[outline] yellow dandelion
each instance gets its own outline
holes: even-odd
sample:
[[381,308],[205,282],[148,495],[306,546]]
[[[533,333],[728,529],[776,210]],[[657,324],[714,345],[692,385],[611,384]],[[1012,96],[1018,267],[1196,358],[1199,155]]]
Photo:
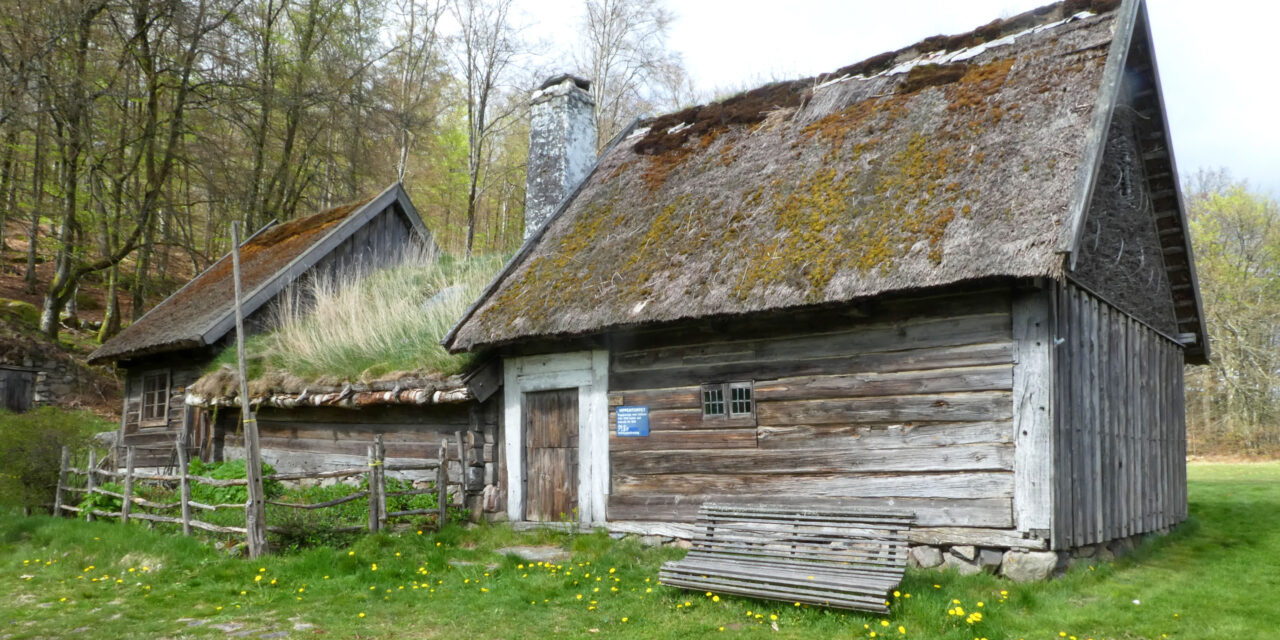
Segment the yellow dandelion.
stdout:
[[581,600],[583,597],[583,595],[581,594],[577,594],[576,597],[576,599]]
[[769,616],[771,621],[776,621],[778,620],[778,616],[775,614],[770,614],[770,616]]
[[886,620],[881,620],[881,626],[886,627],[888,627],[890,623]]
[[720,601],[720,597],[718,596],[713,596],[712,599],[713,602],[718,602]]
[[901,634],[905,634],[906,630],[904,626],[899,626],[897,629],[900,635]]
[[900,597],[901,594],[900,591],[895,590],[893,593],[894,597]]
[[350,556],[355,556],[354,551],[349,551],[348,554]]
[[254,577],[254,581],[256,582],[260,582],[262,579],[262,575],[255,575]]
[[367,615],[363,612],[358,613],[358,615],[359,618],[365,618],[366,616]]
[[799,602],[794,602],[794,606],[796,607],[800,607],[801,605],[801,603]]
[[629,618],[627,617],[622,617],[621,620],[622,623],[628,622]]

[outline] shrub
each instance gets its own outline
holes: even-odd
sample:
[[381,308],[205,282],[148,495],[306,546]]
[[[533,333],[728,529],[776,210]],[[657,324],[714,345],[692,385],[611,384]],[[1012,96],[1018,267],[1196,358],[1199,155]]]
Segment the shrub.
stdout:
[[57,484],[62,446],[67,446],[74,450],[85,447],[94,433],[114,429],[115,425],[87,411],[69,411],[52,407],[42,407],[20,414],[14,414],[0,409],[0,504],[13,507],[38,508],[51,506]]
[[[191,484],[191,495],[193,500],[208,504],[242,504],[247,502],[248,495],[246,486],[212,486],[197,481]],[[188,470],[190,474],[218,480],[242,479],[247,477],[246,461],[242,459],[207,463],[195,458],[189,463]],[[275,499],[284,494],[284,485],[276,480],[266,478],[263,482],[263,488],[266,499]],[[274,474],[276,470],[264,461],[261,466],[263,476]]]
[[[79,507],[84,510],[98,510],[110,513],[121,512],[123,504],[122,499],[112,496],[94,493],[85,496],[80,502]],[[123,488],[120,484],[111,482],[99,484],[99,488],[117,493],[123,493]]]

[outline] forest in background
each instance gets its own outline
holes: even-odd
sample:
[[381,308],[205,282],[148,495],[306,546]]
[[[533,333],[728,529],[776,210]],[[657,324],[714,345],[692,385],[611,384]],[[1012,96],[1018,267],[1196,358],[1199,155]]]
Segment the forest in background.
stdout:
[[[456,256],[510,253],[522,241],[528,95],[546,77],[569,70],[591,80],[601,146],[637,115],[662,113],[705,100],[666,41],[674,17],[661,0],[582,0],[577,22],[562,30],[574,41],[550,43],[529,36],[536,1],[528,0],[0,0],[0,298],[24,298],[38,305],[33,322],[48,337],[71,332],[85,346],[107,339],[227,251],[229,223],[238,219],[251,230],[372,195],[394,181],[403,181],[440,246]],[[1183,180],[1213,358],[1209,366],[1187,368],[1190,452],[1280,455],[1280,203],[1225,172],[1203,170]],[[89,336],[77,318],[78,307],[92,304],[94,319]]]
[[[372,195],[401,180],[443,249],[458,255],[511,252],[522,241],[528,94],[547,76],[567,70],[592,79],[601,144],[639,113],[669,110],[694,98],[679,58],[665,46],[671,15],[658,0],[584,0],[572,43],[545,43],[527,37],[532,4],[500,0],[0,0],[0,252],[5,273],[22,277],[23,294],[40,296],[40,331],[54,339],[64,326],[75,326],[80,287],[101,289],[102,319],[97,339],[104,340],[227,251],[229,222],[238,220],[251,230]],[[551,52],[570,51],[567,58],[550,59]]]

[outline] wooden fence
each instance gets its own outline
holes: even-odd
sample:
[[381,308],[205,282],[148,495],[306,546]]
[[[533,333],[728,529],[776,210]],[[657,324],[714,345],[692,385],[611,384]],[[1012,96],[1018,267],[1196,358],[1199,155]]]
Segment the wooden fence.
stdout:
[[[137,446],[126,447],[124,471],[100,469],[96,450],[90,450],[85,468],[73,467],[70,450],[63,447],[54,507],[55,516],[65,512],[79,515],[90,521],[96,518],[118,518],[121,523],[137,520],[181,525],[184,535],[190,535],[193,528],[211,532],[247,536],[247,528],[220,525],[200,520],[193,516],[193,509],[209,512],[225,509],[246,510],[246,504],[206,504],[191,499],[191,482],[214,487],[248,486],[248,479],[218,479],[188,474],[187,449],[180,440],[174,444],[177,454],[177,473],[167,474],[137,473],[134,464]],[[387,464],[384,445],[379,434],[368,448],[368,467],[297,473],[280,473],[264,476],[264,480],[291,481],[367,477],[367,488],[323,503],[305,504],[268,500],[267,504],[287,508],[309,510],[329,508],[363,498],[368,498],[368,524],[330,529],[337,533],[376,532],[386,527],[388,519],[436,514],[437,528],[447,523],[448,493],[448,441],[441,444],[437,461],[414,464]],[[431,488],[387,492],[387,472],[435,470],[435,483]],[[387,512],[387,497],[420,495],[437,494],[437,507],[433,509],[415,509]],[[64,494],[99,495],[117,498],[122,502],[120,512],[66,504]],[[135,486],[145,483],[172,486],[176,482],[178,501],[167,503],[153,502],[135,494]],[[119,492],[103,489],[98,481],[103,478],[118,479],[123,489]],[[135,506],[158,511],[178,510],[179,516],[134,511]],[[277,533],[286,532],[282,527],[268,526],[267,531]],[[84,477],[83,485],[72,481],[72,477]]]

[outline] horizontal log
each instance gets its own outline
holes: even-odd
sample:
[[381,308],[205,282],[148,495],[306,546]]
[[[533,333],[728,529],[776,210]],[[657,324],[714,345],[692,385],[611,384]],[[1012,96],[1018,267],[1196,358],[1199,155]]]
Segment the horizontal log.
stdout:
[[[956,498],[944,499],[922,498],[874,498],[842,497],[836,502],[840,507],[887,508],[903,509],[915,515],[915,526],[950,527],[1009,527],[1013,525],[1011,500],[1007,498]],[[743,493],[734,495],[643,494],[627,495],[611,495],[608,499],[608,517],[610,521],[623,520],[670,522],[693,522],[703,502],[758,504],[776,500],[778,496],[753,493]],[[812,505],[816,507],[825,504],[799,498],[793,503],[796,508]]]
[[786,378],[754,385],[756,402],[837,398],[851,398],[1000,390],[1012,390],[1012,364],[1000,364],[977,367],[882,373],[867,373]]
[[[367,448],[374,439],[335,439],[327,436],[315,438],[261,436],[259,440],[261,449],[268,450],[320,454],[338,454],[358,456],[366,455]],[[445,438],[432,441],[427,440],[398,442],[383,439],[387,458],[434,458]],[[484,459],[488,461],[495,461],[496,444],[485,444],[483,449]],[[225,446],[243,447],[243,437],[230,436],[225,439]],[[452,459],[456,460],[456,453]]]
[[1006,390],[968,393],[889,396],[844,400],[819,400],[758,403],[757,417],[760,425],[798,425],[887,423],[921,421],[973,421],[1006,420],[1012,418],[1012,396]]
[[708,473],[669,475],[627,474],[613,473],[613,495],[670,494],[708,494],[731,495],[749,487],[752,492],[775,496],[793,496],[855,498],[971,498],[978,496],[993,498],[1012,498],[1012,473],[1003,472],[929,473],[867,474],[845,472],[832,474],[792,475],[712,474]]
[[971,345],[912,349],[898,351],[842,355],[831,351],[821,359],[734,363],[719,365],[686,366],[675,369],[643,369],[623,371],[611,369],[609,379],[611,389],[622,390],[669,387],[674,385],[697,384],[717,380],[764,380],[793,376],[907,371],[1002,364],[1012,363],[1013,343],[1009,340],[998,341]]
[[862,326],[843,331],[820,333],[780,335],[762,339],[720,342],[687,346],[668,346],[645,350],[620,352],[614,359],[613,366],[619,372],[721,365],[735,363],[824,359],[833,355],[869,353],[985,343],[1011,339],[1011,313],[1007,310],[971,315],[936,318],[920,318]]
[[[684,409],[670,409],[650,410],[649,415],[651,433],[655,431],[690,430],[708,429],[713,430],[721,430],[737,428],[754,428],[757,420],[753,417],[730,418],[725,416],[715,417],[704,417],[700,407],[693,407]],[[609,423],[611,432],[616,432],[616,415],[613,411],[609,413]]]
[[670,388],[648,389],[620,392],[613,392],[609,394],[609,403],[611,407],[620,405],[635,406],[646,406],[652,409],[687,408],[701,406],[701,386],[683,386]]
[[609,453],[629,451],[684,449],[754,449],[757,445],[756,428],[737,428],[735,429],[707,429],[676,431],[670,430],[650,431],[650,435],[637,437],[618,437],[614,431],[609,438]]
[[404,517],[418,515],[437,515],[440,511],[434,507],[430,509],[415,509],[400,511],[394,511],[386,514],[386,518],[399,517]]
[[759,447],[763,449],[785,450],[804,449],[821,449],[855,444],[869,448],[935,447],[986,443],[1013,443],[1012,421],[991,422],[919,423],[893,424],[880,426],[846,425],[804,425],[762,426],[757,429]]
[[935,447],[883,448],[848,444],[837,448],[784,451],[769,449],[729,450],[700,450],[622,451],[611,453],[611,467],[615,473],[639,475],[644,474],[717,473],[734,474],[803,474],[857,472],[882,472],[1001,471],[1012,469],[1013,449],[1012,444],[982,444]]
[[989,528],[945,527],[916,527],[908,530],[908,539],[911,543],[936,546],[968,545],[1038,550],[1047,549],[1047,540],[1033,538],[1023,538],[1019,532],[1012,530]]
[[354,409],[334,407],[297,407],[288,409],[271,407],[264,407],[257,416],[260,422],[285,423],[356,425],[374,432],[381,432],[384,427],[396,428],[441,425],[470,425],[469,403],[449,403],[429,406],[396,406],[392,405]]

